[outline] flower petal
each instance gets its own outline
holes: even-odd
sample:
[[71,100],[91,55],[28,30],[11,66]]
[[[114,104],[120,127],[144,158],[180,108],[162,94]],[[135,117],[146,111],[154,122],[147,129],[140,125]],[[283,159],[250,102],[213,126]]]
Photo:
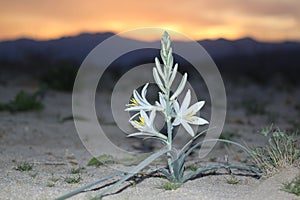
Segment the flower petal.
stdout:
[[173,126],[177,126],[180,125],[181,121],[182,120],[178,117],[176,117],[172,124]]
[[205,101],[200,101],[196,103],[192,105],[192,106],[187,109],[185,113],[193,113],[190,115],[193,115],[199,111],[203,106],[205,103]]
[[195,116],[191,116],[193,117],[189,117],[188,123],[195,125],[203,125],[208,124],[210,123],[206,120],[202,118]]
[[142,90],[141,94],[143,99],[146,100],[147,86],[148,88],[149,83],[145,84],[145,85]]
[[[191,94],[189,89],[186,94],[186,96],[185,96],[180,109],[181,111],[186,111],[190,103],[191,98]],[[187,112],[183,112],[185,113]]]
[[144,101],[140,95],[135,89],[133,92],[133,96],[136,101],[137,101],[138,105],[145,105]]
[[159,92],[159,98],[160,104],[165,110],[166,106],[166,101],[163,94]]
[[130,117],[129,121],[131,121],[139,115],[139,113],[136,113]]
[[177,115],[181,114],[178,112],[180,112],[180,108],[179,104],[177,100],[176,99],[173,103],[174,109]]
[[143,119],[144,117],[144,119],[146,123],[149,122],[149,117],[148,116],[144,110],[142,110],[140,111],[140,115]]
[[139,124],[134,121],[129,121],[133,127],[141,131],[142,131],[142,129],[143,127]]
[[181,123],[187,132],[188,132],[193,138],[195,134],[192,128],[186,121],[182,121]]
[[[152,110],[150,114],[149,123],[149,125],[152,125],[154,121],[156,115],[156,111],[154,110]],[[147,120],[146,123],[148,123]]]

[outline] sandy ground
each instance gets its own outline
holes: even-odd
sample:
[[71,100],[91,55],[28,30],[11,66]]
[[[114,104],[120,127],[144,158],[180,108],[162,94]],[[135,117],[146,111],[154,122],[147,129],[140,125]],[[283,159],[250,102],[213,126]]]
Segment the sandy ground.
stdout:
[[[45,109],[37,112],[26,112],[18,113],[0,112],[0,199],[53,199],[70,191],[114,172],[114,166],[106,166],[94,167],[86,164],[93,157],[86,149],[79,137],[72,121],[60,122],[62,118],[72,115],[71,93],[49,90],[44,98]],[[220,170],[214,175],[207,175],[188,182],[175,191],[167,191],[159,188],[165,180],[158,177],[145,178],[137,184],[126,182],[111,195],[105,197],[104,199],[273,199],[277,200],[288,199],[297,199],[296,196],[282,191],[282,184],[293,179],[300,171],[296,168],[288,168],[269,178],[262,178],[258,179],[250,176],[235,175],[239,181],[236,185],[228,184],[226,180],[231,176],[225,171]],[[295,87],[291,89],[250,84],[225,84],[228,101],[228,110],[224,132],[234,132],[238,134],[231,139],[245,142],[250,145],[259,145],[265,142],[257,133],[263,128],[269,126],[273,123],[283,129],[292,129],[295,121],[299,120],[300,111],[294,108],[300,103],[300,88]],[[0,87],[0,102],[6,102],[14,97],[20,90],[33,91],[38,87],[34,81],[20,80],[3,83]],[[196,162],[204,165],[213,158],[217,162],[222,162],[226,153],[232,162],[238,162],[247,158],[232,149],[219,144],[207,158]],[[249,97],[266,102],[267,113],[263,115],[253,114],[245,115],[246,108],[241,105],[242,100]],[[22,162],[28,162],[33,163],[33,170],[26,172],[16,171],[16,166]],[[88,199],[102,190],[81,193],[71,199]],[[65,183],[65,177],[72,177],[81,176],[81,182],[74,184]],[[71,168],[85,167],[81,174],[71,174]],[[123,139],[120,143],[132,146],[134,144]],[[116,125],[112,123],[107,123],[108,127]],[[101,103],[107,103],[107,99],[103,99]],[[101,147],[101,141],[95,141]]]

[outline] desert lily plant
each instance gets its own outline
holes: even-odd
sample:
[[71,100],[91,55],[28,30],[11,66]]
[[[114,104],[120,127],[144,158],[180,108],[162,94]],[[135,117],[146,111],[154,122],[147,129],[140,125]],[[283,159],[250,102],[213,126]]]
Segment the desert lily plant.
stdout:
[[[203,168],[199,168],[191,173],[185,173],[185,162],[187,157],[197,148],[206,142],[220,141],[236,145],[250,154],[249,150],[240,144],[228,140],[218,139],[214,139],[198,141],[199,137],[204,135],[206,131],[195,133],[191,125],[201,126],[209,124],[207,120],[196,115],[204,105],[205,101],[200,101],[190,106],[191,100],[191,94],[190,90],[186,90],[182,103],[179,102],[178,97],[184,91],[187,80],[187,72],[183,75],[179,84],[172,94],[171,89],[178,72],[178,64],[174,64],[174,59],[172,53],[170,37],[166,31],[162,37],[161,44],[162,48],[160,52],[162,62],[157,58],[155,58],[155,66],[153,69],[153,74],[154,80],[160,91],[158,93],[158,100],[152,105],[147,99],[147,90],[149,83],[145,84],[140,94],[137,90],[133,91],[132,97],[127,105],[125,111],[135,113],[130,117],[129,122],[137,131],[127,136],[130,137],[141,137],[144,139],[154,139],[160,141],[164,147],[156,152],[152,154],[136,166],[122,171],[118,171],[112,175],[108,176],[82,187],[57,199],[65,199],[79,193],[87,190],[95,185],[115,177],[120,176],[122,177],[94,198],[99,199],[106,195],[149,165],[155,160],[165,155],[167,156],[167,167],[154,170],[159,173],[173,183],[180,185],[202,173],[207,171],[221,169],[221,168],[246,170],[254,173],[260,175],[261,173],[259,169],[251,166],[243,166],[224,164],[219,164]],[[176,149],[173,144],[173,131],[175,127],[182,125],[191,138],[181,149]],[[155,120],[158,113],[163,114],[166,127],[166,133],[160,132],[155,126]]]

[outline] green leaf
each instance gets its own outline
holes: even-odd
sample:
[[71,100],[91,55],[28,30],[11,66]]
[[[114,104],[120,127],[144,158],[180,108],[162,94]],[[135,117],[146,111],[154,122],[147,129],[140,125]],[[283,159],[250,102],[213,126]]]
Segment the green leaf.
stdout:
[[185,165],[185,155],[183,154],[181,154],[178,159],[177,159],[172,163],[173,165],[174,175],[177,182],[182,182],[182,179],[185,166],[184,163]]
[[161,168],[156,171],[164,175],[168,180],[172,180],[173,178],[173,177],[169,172],[169,171],[163,168]]
[[117,187],[130,178],[147,166],[152,162],[161,156],[170,151],[167,149],[163,149],[151,155],[143,161],[138,165],[137,166],[132,168],[128,170],[126,170],[127,175],[122,178],[110,187],[106,189],[103,193],[100,194],[95,197],[96,199],[99,198],[103,197],[105,195],[110,193],[113,189]]
[[77,189],[73,191],[61,196],[55,199],[58,200],[63,200],[69,198],[86,190],[87,189],[92,187],[102,182],[110,179],[125,173],[122,171],[118,171],[110,175],[95,181],[96,182],[93,182]]
[[109,164],[113,164],[118,163],[116,159],[111,155],[108,154],[104,154],[97,157],[93,157],[88,163],[87,166],[94,166],[98,167],[102,165]]

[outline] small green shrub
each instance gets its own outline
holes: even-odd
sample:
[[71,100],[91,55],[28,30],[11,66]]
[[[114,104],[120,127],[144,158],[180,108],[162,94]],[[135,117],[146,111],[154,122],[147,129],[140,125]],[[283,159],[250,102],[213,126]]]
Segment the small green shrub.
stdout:
[[175,190],[179,188],[182,184],[180,183],[169,181],[164,182],[159,188],[161,189],[168,190]]
[[97,157],[93,157],[88,163],[87,166],[94,166],[98,167],[102,165],[113,164],[117,163],[117,161],[112,155],[104,154]]
[[68,176],[64,178],[64,181],[69,184],[73,184],[78,183],[83,179],[79,176]]
[[56,185],[53,183],[47,183],[47,187],[54,187]]
[[56,182],[60,179],[56,177],[55,177],[53,173],[51,176],[52,177],[48,179],[53,182]]
[[45,89],[40,89],[40,90],[32,94],[22,91],[19,92],[13,100],[7,103],[0,103],[0,111],[4,111],[17,112],[24,111],[41,110],[45,107],[44,106],[41,101],[44,96],[45,91],[43,90]]
[[33,164],[28,162],[21,162],[23,163],[19,163],[16,168],[16,170],[21,171],[31,171],[33,168]]
[[277,128],[278,129],[272,129],[272,127],[262,130],[261,134],[269,138],[266,146],[257,147],[252,149],[252,156],[257,167],[260,168],[265,175],[270,175],[277,172],[281,169],[286,167],[291,166],[298,161],[299,157],[299,147],[298,143],[293,136],[281,131]]
[[84,167],[80,167],[76,168],[72,168],[70,171],[71,174],[78,174],[82,173],[85,169]]
[[239,183],[239,180],[234,176],[229,177],[231,178],[226,178],[226,182],[229,184],[230,184],[234,185]]
[[300,196],[300,176],[297,177],[297,178],[292,181],[288,183],[285,183],[284,186],[283,190],[287,192],[295,194],[296,196]]

